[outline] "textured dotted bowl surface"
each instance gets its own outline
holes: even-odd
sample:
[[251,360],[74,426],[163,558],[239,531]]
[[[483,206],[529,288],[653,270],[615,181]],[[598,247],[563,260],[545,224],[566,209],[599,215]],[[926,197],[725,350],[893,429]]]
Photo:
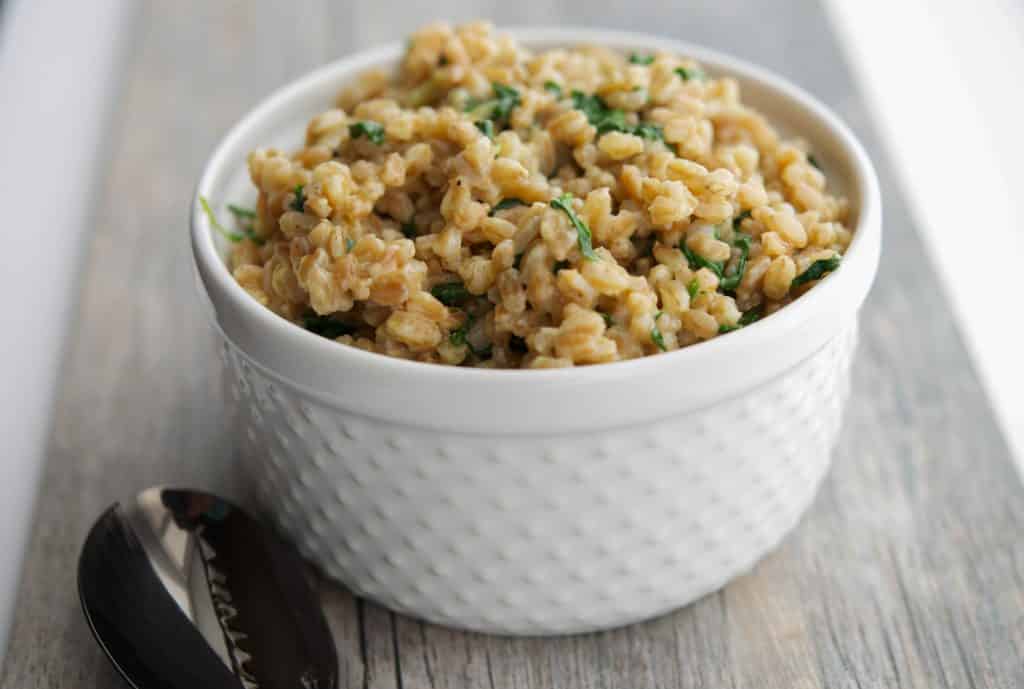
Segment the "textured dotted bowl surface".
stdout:
[[[538,634],[576,632],[616,626],[669,611],[723,585],[755,563],[783,537],[809,505],[828,465],[847,392],[857,315],[875,275],[880,250],[881,216],[877,179],[862,148],[845,126],[821,104],[792,85],[754,66],[698,47],[649,36],[577,29],[514,30],[512,34],[535,50],[589,42],[629,52],[673,51],[699,59],[710,72],[736,78],[748,102],[782,127],[807,138],[832,181],[849,197],[856,233],[839,269],[795,302],[750,327],[674,352],[611,364],[549,371],[497,371],[422,364],[381,356],[328,341],[281,319],[249,297],[232,278],[223,261],[225,249],[194,202],[191,240],[201,293],[224,344],[229,401],[238,411],[242,466],[260,506],[313,562],[357,592],[398,610],[441,623],[495,633]],[[338,90],[366,68],[393,66],[403,49],[394,44],[335,62],[281,90],[251,112],[222,141],[206,166],[196,192],[219,202],[252,200],[244,162],[248,151],[267,144],[289,149],[302,138],[302,122],[330,107]]]
[[829,464],[847,391],[855,331],[851,328],[789,372],[742,396],[699,411],[618,429],[523,438],[444,433],[339,412],[271,378],[227,344],[229,398],[237,404],[245,439],[244,462],[261,504],[308,558],[354,591],[394,609],[435,622],[495,633],[544,634],[595,630],[643,619],[680,607],[721,586],[747,569],[779,542],[808,507]]

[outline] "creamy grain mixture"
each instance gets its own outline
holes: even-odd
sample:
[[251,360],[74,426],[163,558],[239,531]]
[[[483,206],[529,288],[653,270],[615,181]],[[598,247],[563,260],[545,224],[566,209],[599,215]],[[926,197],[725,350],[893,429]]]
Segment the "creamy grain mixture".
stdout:
[[338,96],[336,106],[309,121],[304,148],[291,153],[269,148],[251,152],[247,166],[259,196],[255,211],[231,206],[239,230],[219,229],[234,241],[229,267],[250,296],[285,318],[344,345],[423,362],[503,368],[546,368],[610,362],[678,349],[738,329],[786,305],[835,268],[850,240],[846,201],[828,192],[825,177],[803,143],[783,140],[761,114],[743,104],[737,82],[705,73],[694,61],[669,53],[625,55],[594,45],[532,53],[483,22],[456,27],[433,24],[414,33],[396,72],[366,72]]

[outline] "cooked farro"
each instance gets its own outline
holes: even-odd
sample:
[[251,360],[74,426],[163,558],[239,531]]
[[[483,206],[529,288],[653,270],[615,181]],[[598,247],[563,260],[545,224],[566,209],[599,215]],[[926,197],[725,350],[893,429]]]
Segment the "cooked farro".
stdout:
[[304,148],[292,154],[267,148],[249,154],[249,172],[259,194],[255,214],[231,206],[241,232],[222,231],[235,242],[229,263],[238,282],[252,297],[285,318],[340,343],[392,356],[445,364],[511,368],[542,368],[611,362],[677,349],[743,327],[789,303],[834,269],[850,241],[846,200],[828,193],[824,176],[802,142],[783,140],[761,114],[742,104],[736,81],[707,75],[691,60],[668,53],[626,56],[594,45],[532,53],[480,22],[454,28],[436,23],[413,34],[397,72],[369,71],[341,93],[336,106],[309,121]]

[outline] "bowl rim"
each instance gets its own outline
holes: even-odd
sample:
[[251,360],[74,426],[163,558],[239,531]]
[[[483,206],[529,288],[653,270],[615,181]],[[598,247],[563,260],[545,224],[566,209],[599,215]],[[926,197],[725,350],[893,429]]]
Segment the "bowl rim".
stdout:
[[212,230],[199,202],[219,178],[236,143],[277,109],[340,73],[355,73],[399,58],[404,45],[398,41],[353,53],[326,64],[276,89],[236,122],[221,139],[204,165],[191,202],[190,227],[193,261],[202,268],[204,290],[212,289],[207,280],[238,309],[260,322],[262,327],[273,328],[293,347],[306,349],[322,360],[325,356],[340,366],[370,368],[374,374],[404,376],[411,384],[444,382],[491,383],[583,384],[617,380],[632,374],[649,376],[652,368],[674,365],[702,368],[790,333],[812,319],[826,302],[839,300],[844,291],[854,289],[853,306],[858,309],[869,289],[877,269],[881,228],[881,198],[878,179],[866,151],[846,124],[826,106],[798,86],[771,71],[725,53],[680,40],[641,33],[591,28],[510,26],[499,29],[524,44],[560,44],[566,46],[594,44],[667,51],[691,57],[708,66],[738,74],[798,106],[815,117],[850,162],[851,188],[856,190],[857,224],[840,268],[801,297],[775,313],[737,331],[672,351],[622,361],[554,369],[495,369],[454,366],[408,360],[338,344],[301,328],[258,303],[236,282],[217,249]]

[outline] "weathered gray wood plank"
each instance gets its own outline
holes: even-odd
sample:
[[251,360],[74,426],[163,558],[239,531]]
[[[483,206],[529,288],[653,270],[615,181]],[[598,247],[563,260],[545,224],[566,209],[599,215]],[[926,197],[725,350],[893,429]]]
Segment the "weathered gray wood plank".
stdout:
[[21,599],[0,688],[122,687],[91,639],[77,607],[73,576],[78,547],[92,518],[110,501],[158,482],[186,483],[234,493],[212,341],[194,296],[185,235],[185,213],[195,176],[213,143],[234,120],[269,90],[331,57],[399,36],[430,18],[469,19],[483,14],[513,24],[588,24],[670,34],[736,53],[786,73],[840,111],[872,147],[886,194],[886,235],[882,272],[864,314],[852,399],[835,467],[810,514],[776,554],[724,590],[670,616],[614,632],[549,640],[496,638],[451,631],[395,615],[323,581],[323,600],[341,657],[343,686],[385,688],[574,688],[1024,687],[1024,494],[920,242],[819,6],[810,0],[764,3],[731,0],[678,6],[642,0],[626,3],[596,0],[570,7],[542,0],[511,3],[444,0],[425,7],[384,0],[368,3],[303,0],[291,3],[180,0],[147,3],[139,22],[98,209],[95,237],[82,291],[81,315],[66,365],[42,496],[21,587]]

